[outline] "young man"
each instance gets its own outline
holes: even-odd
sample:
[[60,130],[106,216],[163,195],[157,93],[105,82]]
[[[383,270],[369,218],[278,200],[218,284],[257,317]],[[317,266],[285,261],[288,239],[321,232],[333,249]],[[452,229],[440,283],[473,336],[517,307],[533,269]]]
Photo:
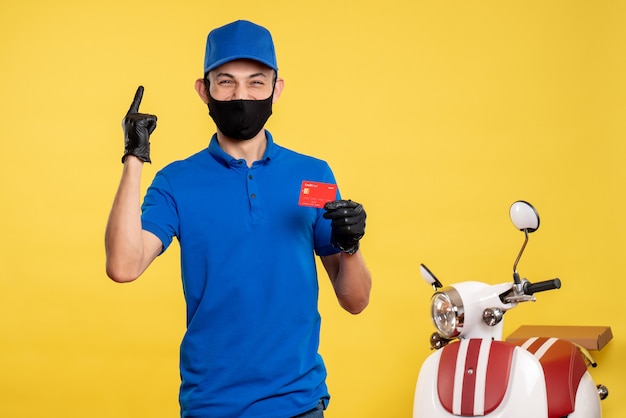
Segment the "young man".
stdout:
[[123,123],[125,138],[124,169],[105,232],[108,276],[116,282],[134,281],[176,237],[180,242],[182,279],[187,308],[187,329],[181,345],[181,377],[180,400],[182,417],[254,417],[259,418],[322,417],[329,400],[324,362],[318,353],[320,322],[315,254],[319,255],[342,307],[355,315],[368,306],[371,278],[358,247],[365,230],[365,212],[360,204],[340,198],[331,169],[326,162],[280,147],[264,126],[285,85],[279,76],[271,33],[264,28],[248,21],[236,21],[208,33],[203,76],[194,85],[218,128],[207,148],[186,159],[170,164],[157,173],[140,207],[140,181],[143,162],[150,162],[149,137],[156,127],[157,116],[138,113],[143,90],[140,86]]

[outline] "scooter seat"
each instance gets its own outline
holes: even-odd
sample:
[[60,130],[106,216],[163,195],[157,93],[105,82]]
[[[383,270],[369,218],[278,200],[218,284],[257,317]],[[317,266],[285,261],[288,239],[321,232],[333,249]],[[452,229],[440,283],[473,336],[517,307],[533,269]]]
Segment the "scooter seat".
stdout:
[[538,359],[543,368],[547,390],[548,410],[548,418],[555,418],[567,416],[574,411],[576,394],[580,381],[587,368],[586,364],[575,345],[568,341],[556,338],[534,337],[516,344],[532,353]]

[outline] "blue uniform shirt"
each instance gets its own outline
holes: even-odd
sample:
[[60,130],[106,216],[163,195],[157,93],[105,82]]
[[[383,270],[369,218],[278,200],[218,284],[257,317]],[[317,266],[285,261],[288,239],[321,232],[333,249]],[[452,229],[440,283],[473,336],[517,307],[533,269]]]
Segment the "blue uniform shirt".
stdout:
[[274,143],[271,134],[266,131],[267,147],[264,157],[249,168],[244,160],[237,160],[222,151],[214,135],[208,148],[182,161],[174,162],[158,172],[147,192],[142,208],[142,227],[159,237],[165,251],[175,236],[180,242],[183,289],[187,305],[187,329],[181,345],[180,367],[182,380],[180,394],[182,417],[239,417],[271,418],[293,416],[314,408],[320,399],[328,400],[325,365],[318,353],[320,322],[315,254],[323,256],[338,253],[330,244],[330,222],[322,217],[323,210],[298,205],[302,181],[336,183],[327,162],[288,150]]

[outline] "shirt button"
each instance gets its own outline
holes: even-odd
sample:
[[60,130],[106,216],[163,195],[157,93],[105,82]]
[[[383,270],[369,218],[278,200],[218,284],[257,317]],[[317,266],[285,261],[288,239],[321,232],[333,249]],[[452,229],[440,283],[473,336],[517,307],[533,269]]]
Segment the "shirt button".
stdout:
[[251,198],[254,199],[256,198],[256,194],[251,194]]

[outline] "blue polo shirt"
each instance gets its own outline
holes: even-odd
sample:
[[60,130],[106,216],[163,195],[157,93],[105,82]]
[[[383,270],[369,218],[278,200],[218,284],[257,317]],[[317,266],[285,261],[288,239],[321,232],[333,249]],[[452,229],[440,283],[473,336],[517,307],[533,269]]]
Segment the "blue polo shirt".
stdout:
[[175,236],[180,243],[182,279],[187,308],[187,329],[181,345],[180,364],[182,382],[180,391],[181,415],[185,417],[243,417],[266,418],[290,417],[314,408],[321,399],[328,400],[325,365],[318,353],[320,322],[315,254],[322,256],[337,253],[330,243],[330,222],[322,217],[323,209],[299,206],[298,202],[303,180],[335,184],[334,176],[327,162],[291,151],[274,143],[271,134],[266,131],[267,147],[264,157],[248,168],[244,160],[235,160],[221,149],[214,135],[208,148],[184,160],[172,163],[158,172],[147,192],[142,207],[142,227],[160,237],[165,252]]

